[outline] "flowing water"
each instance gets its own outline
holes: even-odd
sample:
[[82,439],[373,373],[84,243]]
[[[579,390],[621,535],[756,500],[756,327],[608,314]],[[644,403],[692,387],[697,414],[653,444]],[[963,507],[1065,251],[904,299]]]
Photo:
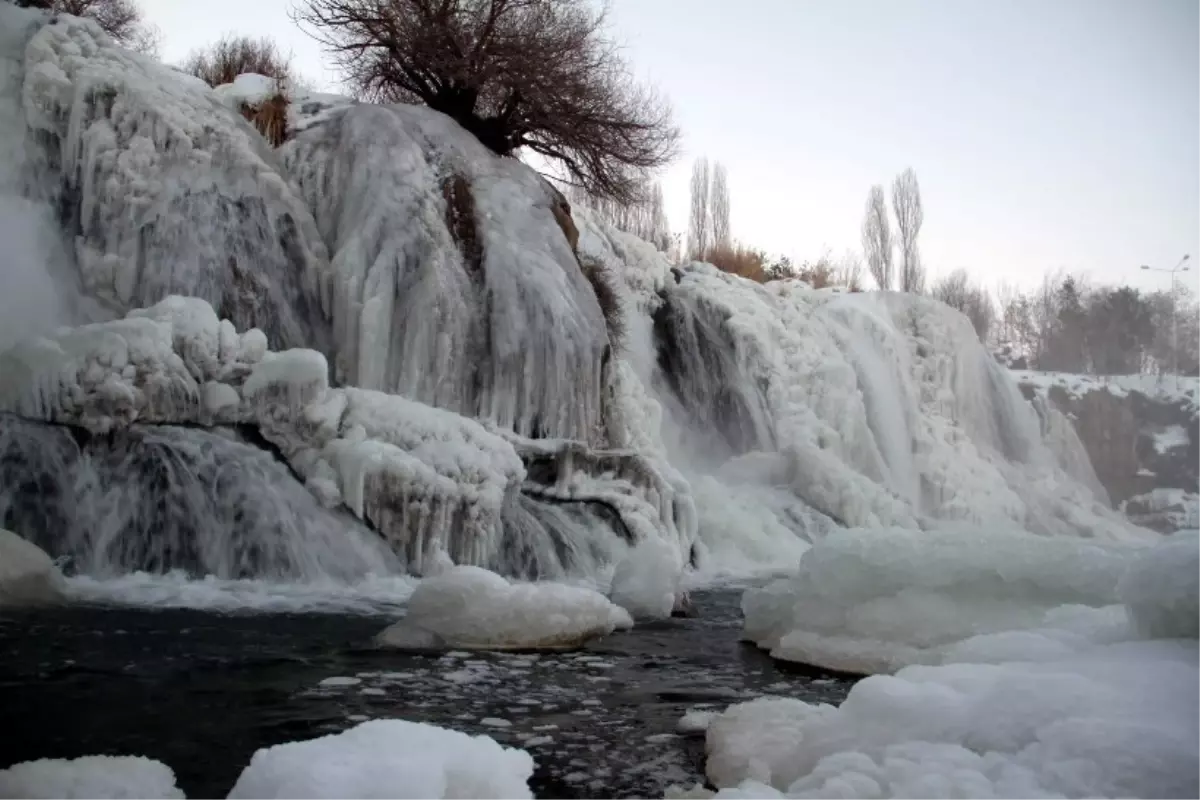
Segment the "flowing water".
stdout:
[[760,651],[740,642],[739,591],[717,590],[693,594],[700,616],[642,625],[574,652],[553,654],[491,653],[404,654],[373,649],[367,643],[388,621],[385,616],[341,613],[218,613],[189,609],[138,609],[86,604],[0,615],[0,705],[20,730],[0,752],[0,767],[35,758],[131,753],[161,760],[175,771],[181,788],[191,797],[224,797],[256,748],[338,732],[368,718],[404,718],[492,736],[503,744],[527,747],[539,765],[530,785],[539,797],[656,797],[670,784],[703,781],[703,738],[676,735],[675,724],[689,708],[718,708],[768,693],[838,703],[851,686],[845,678],[780,666]]

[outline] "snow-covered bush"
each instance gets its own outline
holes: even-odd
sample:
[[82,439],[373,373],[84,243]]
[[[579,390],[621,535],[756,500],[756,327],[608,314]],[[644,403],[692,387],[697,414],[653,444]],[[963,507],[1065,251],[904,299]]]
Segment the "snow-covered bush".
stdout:
[[98,755],[69,759],[43,759],[20,763],[0,771],[0,798],[41,798],[63,800],[70,798],[110,798],[114,800],[165,800],[186,797],[178,788],[173,771],[163,763],[143,757]]

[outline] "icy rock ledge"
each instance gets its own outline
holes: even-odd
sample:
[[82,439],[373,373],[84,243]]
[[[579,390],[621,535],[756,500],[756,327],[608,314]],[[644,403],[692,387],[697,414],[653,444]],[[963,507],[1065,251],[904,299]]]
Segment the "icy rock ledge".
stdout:
[[[422,573],[431,554],[445,552],[454,563],[492,566],[502,562],[506,512],[524,490],[573,502],[583,499],[602,501],[615,511],[631,546],[652,536],[670,543],[682,565],[695,531],[687,489],[664,478],[650,461],[639,461],[634,454],[594,454],[584,446],[535,443],[447,411],[401,397],[355,388],[330,388],[325,356],[313,350],[268,351],[265,334],[255,328],[240,334],[202,299],[171,296],[151,307],[130,312],[123,320],[60,329],[54,336],[24,340],[0,356],[0,409],[26,418],[80,427],[99,435],[141,424],[250,426],[272,445],[326,507],[344,506],[378,530],[414,572]],[[550,486],[526,481],[527,471],[514,443],[526,453],[540,452],[540,469],[555,473]]]
[[588,641],[632,626],[632,620],[626,611],[591,589],[552,583],[511,583],[503,577],[477,567],[459,566],[423,581],[411,597],[405,617],[378,635],[376,642],[383,647],[420,650],[450,648],[504,650],[547,649],[557,650],[577,648]]
[[49,556],[40,548],[12,532],[0,528],[0,608],[6,607],[40,605],[61,602],[63,598],[63,577]]

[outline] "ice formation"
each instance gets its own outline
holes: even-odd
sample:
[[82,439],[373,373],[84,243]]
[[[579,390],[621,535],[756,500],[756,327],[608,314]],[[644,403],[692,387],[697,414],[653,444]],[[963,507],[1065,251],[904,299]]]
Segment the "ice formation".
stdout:
[[[1200,789],[1200,744],[1195,715],[1198,699],[1197,596],[1200,538],[1185,532],[1148,547],[1118,548],[1122,553],[1099,554],[1100,545],[1074,541],[1081,550],[1058,547],[1069,540],[1025,537],[1023,557],[1005,545],[1003,535],[979,544],[974,566],[945,541],[918,538],[886,560],[872,553],[881,543],[851,536],[829,545],[839,552],[841,571],[810,573],[804,579],[849,587],[796,607],[794,624],[812,627],[841,614],[859,627],[889,625],[889,639],[877,648],[896,653],[878,662],[907,663],[914,652],[928,652],[929,633],[940,630],[945,640],[967,638],[940,653],[938,666],[917,665],[859,681],[839,708],[772,696],[733,706],[709,724],[707,773],[722,797],[913,797],[1193,797]],[[914,596],[878,594],[879,603],[860,602],[841,607],[871,577],[884,583],[911,580]],[[974,601],[962,607],[962,594],[930,592],[930,587],[960,581],[975,572]],[[1046,608],[1040,616],[1019,611],[1022,603]],[[803,558],[819,560],[826,545],[819,544]],[[989,576],[981,564],[990,557],[994,564]]]
[[[73,249],[74,281],[93,302],[92,312],[72,321],[117,316],[180,292],[204,298],[240,328],[258,327],[279,347],[308,346],[328,353],[330,328],[323,301],[327,292],[328,258],[310,213],[282,173],[275,155],[252,127],[220,102],[201,81],[117,46],[92,21],[61,14],[42,26],[29,12],[19,12],[35,22],[26,23],[21,98],[30,141],[24,145],[26,159],[50,163],[38,188],[44,202],[54,205]],[[6,32],[5,55],[20,45]]]
[[527,437],[556,437],[603,444],[600,400],[604,368],[611,350],[601,309],[555,213],[557,193],[533,171],[513,160],[497,158],[443,114],[413,107],[353,105],[328,114],[328,118],[305,129],[283,148],[284,161],[310,207],[332,256],[334,321],[340,379],[367,388],[400,393],[425,403],[482,418]]
[[47,554],[35,545],[8,530],[0,529],[0,607],[32,605],[57,602],[63,598],[63,581],[61,573]]
[[229,798],[295,797],[300,798],[481,798],[485,797],[532,798],[527,782],[534,770],[534,760],[526,751],[502,746],[488,736],[474,736],[422,723],[393,719],[367,721],[339,734],[260,749],[254,755],[230,793]]
[[[650,463],[629,452],[592,451],[580,443],[529,440],[444,410],[376,391],[329,387],[325,358],[313,350],[270,351],[257,328],[240,334],[201,299],[172,296],[121,320],[63,329],[53,336],[27,339],[0,356],[0,412],[0,443],[15,469],[0,497],[0,508],[55,551],[74,556],[77,568],[90,574],[179,568],[223,578],[360,576],[395,569],[389,552],[400,555],[400,564],[420,573],[433,553],[447,553],[454,563],[503,568],[510,574],[557,578],[582,567],[593,574],[648,536],[666,541],[679,565],[688,552],[688,505]],[[590,504],[608,509],[609,518],[576,509],[575,517],[545,507]],[[343,518],[342,507],[370,526],[390,545],[382,548],[372,532]],[[47,485],[40,495],[27,492],[31,477]],[[46,493],[69,500],[49,509]],[[32,420],[83,429],[76,434]],[[522,453],[537,474],[529,480]],[[209,432],[177,426],[213,426]]]
[[147,800],[184,798],[184,793],[177,788],[173,771],[163,763],[143,757],[98,755],[69,759],[45,759],[20,763],[0,771],[0,798],[110,798],[114,800]]
[[592,589],[555,583],[513,583],[494,573],[472,566],[457,566],[423,581],[411,597],[405,617],[381,633],[376,640],[381,646],[409,649],[461,648],[468,649],[561,649],[579,646],[588,640],[633,626],[629,614]]

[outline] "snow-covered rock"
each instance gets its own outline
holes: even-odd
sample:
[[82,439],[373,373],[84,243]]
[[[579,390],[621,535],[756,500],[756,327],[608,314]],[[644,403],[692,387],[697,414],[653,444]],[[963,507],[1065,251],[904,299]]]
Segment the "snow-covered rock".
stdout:
[[962,527],[926,532],[897,529],[841,531],[821,540],[802,557],[797,574],[744,594],[745,636],[780,658],[856,673],[890,672],[911,664],[963,660],[967,651],[986,661],[991,635],[1014,636],[1014,632],[1053,628],[1055,633],[1027,634],[1028,652],[1055,653],[1096,628],[1126,627],[1115,588],[1137,547],[1086,541],[1072,537],[1040,537],[1021,532]]
[[840,707],[815,706],[784,698],[763,698],[730,709],[710,724],[707,741],[709,778],[720,788],[739,787],[754,794],[719,791],[715,797],[1139,797],[1193,797],[1197,794],[1198,748],[1195,723],[1197,662],[1195,642],[1162,641],[1109,644],[1056,660],[907,668],[895,676],[875,676],[858,683]]
[[534,760],[525,750],[503,747],[488,736],[473,736],[427,724],[396,719],[367,721],[339,734],[258,749],[229,794],[230,798],[521,798],[532,798],[527,783],[533,772]]
[[276,157],[258,133],[200,82],[158,62],[120,48],[93,21],[60,14],[34,32],[24,48],[23,108],[25,125],[46,152],[43,159],[58,166],[43,188],[44,200],[57,208],[68,241],[72,242],[77,284],[110,315],[150,305],[173,293],[202,297],[239,328],[259,328],[279,347],[307,346],[329,353],[331,330],[327,313],[329,261],[310,211],[282,173]]
[[0,798],[110,798],[114,800],[155,800],[185,798],[184,793],[177,787],[174,772],[161,762],[142,757],[98,755],[69,759],[43,759],[20,763],[0,771]]
[[[847,537],[833,547],[843,553],[840,572],[811,571],[805,580],[851,584],[912,578],[913,590],[878,592],[879,603],[853,602],[844,591],[794,607],[797,623],[813,628],[839,614],[852,626],[875,629],[877,662],[912,663],[912,653],[929,653],[930,632],[940,628],[957,638],[974,629],[975,635],[939,652],[936,666],[915,665],[859,681],[839,707],[771,696],[733,706],[709,723],[707,776],[720,790],[715,797],[914,797],[1193,797],[1200,788],[1200,745],[1195,712],[1200,696],[1196,603],[1200,539],[1187,532],[1150,547],[1127,548],[1121,556],[1099,554],[1100,546],[1072,543],[1087,549],[1046,548],[1047,539],[1024,537],[1025,554],[990,541],[976,560],[946,543],[910,550],[909,556],[877,539]],[[974,576],[972,592],[934,598],[937,583],[952,585]],[[1056,604],[1037,618],[1018,607]],[[1120,595],[1127,605],[1120,606],[1113,571],[1121,566]],[[1077,602],[1103,602],[1106,586],[1110,606],[1089,608]],[[824,545],[817,545],[803,560],[821,556]],[[871,549],[890,551],[892,559],[876,558]]]
[[633,625],[629,614],[592,589],[553,583],[513,583],[494,573],[476,567],[459,566],[424,580],[410,599],[405,617],[379,634],[376,640],[381,646],[408,649],[456,648],[475,649],[562,649],[578,647],[587,641]]
[[60,602],[63,598],[62,575],[45,551],[11,531],[0,529],[0,607],[26,606]]
[[677,551],[661,538],[647,538],[630,550],[628,554],[617,563],[611,583],[610,597],[612,602],[627,610],[635,619],[660,619],[670,617],[675,608],[677,599],[681,590],[682,566],[679,562]]

